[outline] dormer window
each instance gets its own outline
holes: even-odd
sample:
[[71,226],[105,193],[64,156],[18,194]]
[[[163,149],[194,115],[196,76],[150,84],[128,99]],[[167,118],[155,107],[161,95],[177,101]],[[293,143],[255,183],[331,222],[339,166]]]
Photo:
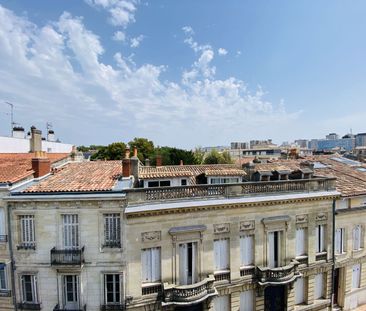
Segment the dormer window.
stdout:
[[186,186],[187,184],[187,179],[181,179],[181,186]]

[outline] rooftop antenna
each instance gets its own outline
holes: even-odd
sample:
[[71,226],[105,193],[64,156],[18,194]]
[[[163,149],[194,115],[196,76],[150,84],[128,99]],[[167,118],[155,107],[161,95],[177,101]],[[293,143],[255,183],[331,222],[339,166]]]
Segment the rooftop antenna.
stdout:
[[47,132],[53,128],[53,127],[52,123],[48,122],[46,123],[47,133],[49,133]]
[[10,114],[11,116],[11,128],[10,135],[12,135],[12,131],[15,124],[14,121],[14,114],[13,109],[14,111],[14,105],[11,103],[6,101],[5,104],[9,105],[11,110]]

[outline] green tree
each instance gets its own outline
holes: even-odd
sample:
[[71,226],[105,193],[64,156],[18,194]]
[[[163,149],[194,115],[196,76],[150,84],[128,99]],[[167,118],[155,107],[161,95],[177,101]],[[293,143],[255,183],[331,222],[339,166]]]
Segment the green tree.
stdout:
[[106,146],[100,147],[96,153],[91,156],[91,160],[122,160],[125,154],[126,144],[122,142],[116,142]]
[[216,150],[214,149],[206,155],[203,162],[205,164],[229,164],[233,163],[230,156],[229,152],[226,151],[222,153],[220,153]]
[[204,152],[201,147],[196,147],[193,153],[195,160],[195,164],[203,164],[204,158],[205,153]]
[[179,165],[181,160],[182,160],[185,165],[187,165],[196,164],[196,160],[192,151],[189,151],[172,147],[164,146],[162,147],[155,148],[155,153],[152,159],[152,165],[156,165],[156,156],[159,155],[163,158],[162,159],[163,165]]
[[224,151],[222,154],[223,161],[222,164],[232,164],[233,162],[233,161],[229,152],[230,151]]
[[130,147],[132,154],[135,147],[138,151],[138,156],[141,162],[148,158],[151,159],[155,152],[154,143],[151,141],[145,138],[134,138],[133,140],[128,143]]

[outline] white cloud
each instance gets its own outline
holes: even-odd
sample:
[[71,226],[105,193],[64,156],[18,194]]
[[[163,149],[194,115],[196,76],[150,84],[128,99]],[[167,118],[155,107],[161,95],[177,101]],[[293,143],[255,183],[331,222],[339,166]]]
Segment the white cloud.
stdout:
[[[189,69],[185,70],[182,76],[182,84],[161,79],[161,73],[166,70],[166,66],[156,66],[152,64],[136,65],[131,58],[116,52],[112,63],[105,63],[100,60],[104,50],[98,36],[86,28],[81,18],[75,17],[68,13],[63,13],[58,20],[41,27],[32,23],[25,17],[20,17],[0,5],[0,97],[16,102],[19,115],[31,123],[42,120],[52,121],[70,142],[77,137],[80,143],[88,144],[103,141],[108,135],[108,141],[135,136],[147,136],[159,143],[186,146],[193,146],[199,143],[209,144],[220,141],[226,141],[238,133],[250,133],[254,128],[256,137],[264,133],[270,124],[272,135],[278,126],[286,127],[298,114],[288,114],[282,105],[275,105],[265,100],[264,92],[260,89],[251,93],[244,82],[233,77],[221,80],[215,77],[216,68],[212,64],[214,57],[213,49],[208,45],[200,45],[192,39],[193,49],[198,53],[197,59]],[[112,0],[99,0],[97,5],[109,7]],[[126,137],[118,137],[121,130]],[[23,122],[20,116],[16,122]]]
[[136,10],[136,0],[85,0],[85,2],[92,6],[97,7],[101,7],[109,12],[109,20],[113,26],[118,26],[127,27],[128,24],[135,21],[134,14]]
[[124,42],[126,40],[126,36],[124,32],[122,31],[116,31],[113,36],[112,39],[116,41],[119,41]]
[[144,38],[144,36],[143,35],[139,35],[139,36],[132,38],[131,37],[130,43],[130,47],[133,48],[137,48],[140,44]]
[[218,54],[224,56],[222,55],[227,55],[228,53],[228,51],[227,50],[223,48],[219,48],[218,50]]

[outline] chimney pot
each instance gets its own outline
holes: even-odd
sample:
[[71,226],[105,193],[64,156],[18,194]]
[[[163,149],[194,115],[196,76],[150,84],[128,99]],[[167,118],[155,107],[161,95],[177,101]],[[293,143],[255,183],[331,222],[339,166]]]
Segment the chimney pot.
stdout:
[[162,156],[161,155],[157,155],[156,158],[156,167],[158,167],[162,166]]
[[130,155],[130,149],[128,146],[125,151],[125,159],[129,159]]
[[138,152],[136,147],[134,147],[134,157],[137,157],[137,154]]
[[183,166],[184,165],[183,160],[180,160],[180,166]]

